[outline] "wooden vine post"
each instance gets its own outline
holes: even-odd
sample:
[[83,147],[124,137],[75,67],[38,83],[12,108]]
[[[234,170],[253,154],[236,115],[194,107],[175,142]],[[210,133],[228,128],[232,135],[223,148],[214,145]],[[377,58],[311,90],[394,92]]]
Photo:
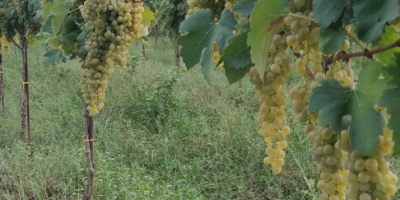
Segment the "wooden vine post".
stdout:
[[3,58],[1,52],[0,55],[0,116],[4,114],[5,105],[3,104],[5,104],[4,95],[4,88],[3,71]]
[[90,200],[92,199],[92,195],[94,180],[94,170],[95,168],[93,156],[93,129],[94,125],[93,121],[93,117],[89,115],[89,111],[87,110],[87,106],[88,105],[84,104],[84,144],[85,152],[87,159],[88,174],[88,178],[82,198],[82,200]]
[[21,29],[20,36],[20,44],[19,49],[21,50],[23,62],[22,79],[22,95],[21,100],[22,104],[21,111],[22,109],[21,118],[21,129],[20,136],[23,141],[28,143],[29,144],[31,143],[30,116],[29,94],[29,84],[28,59],[28,55],[27,57],[28,49],[28,43],[25,26]]

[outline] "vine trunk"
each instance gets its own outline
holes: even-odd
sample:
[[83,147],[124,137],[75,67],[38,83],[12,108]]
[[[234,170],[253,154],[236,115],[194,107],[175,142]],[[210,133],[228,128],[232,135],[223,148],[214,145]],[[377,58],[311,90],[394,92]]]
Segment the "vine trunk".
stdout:
[[4,102],[5,101],[4,98],[4,89],[3,72],[3,57],[1,53],[0,54],[0,115],[3,115],[5,107]]
[[29,81],[28,62],[28,58],[27,54],[28,48],[26,32],[25,28],[22,28],[20,35],[20,41],[23,64],[22,77],[22,97],[21,97],[22,104],[21,123],[21,129],[20,136],[23,141],[28,143],[29,145],[31,142],[30,117],[29,93]]
[[82,200],[91,200],[92,198],[92,194],[94,182],[94,172],[95,166],[93,158],[93,117],[90,116],[85,103],[84,108],[84,127],[85,131],[84,140],[85,152],[87,161],[88,173],[88,178],[82,198]]

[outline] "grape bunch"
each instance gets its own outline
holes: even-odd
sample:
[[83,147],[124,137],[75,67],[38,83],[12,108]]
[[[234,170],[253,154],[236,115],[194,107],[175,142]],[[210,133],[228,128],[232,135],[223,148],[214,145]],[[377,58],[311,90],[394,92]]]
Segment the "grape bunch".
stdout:
[[371,200],[376,199],[385,200],[389,200],[397,191],[396,183],[398,182],[398,178],[390,169],[390,165],[386,158],[392,154],[394,144],[392,140],[393,132],[389,129],[385,128],[384,131],[383,136],[380,136],[380,141],[377,151],[370,157],[365,157],[354,151],[349,154],[347,166],[349,172],[347,179],[349,186],[346,194],[348,199]]
[[112,73],[114,65],[126,66],[126,56],[130,45],[133,40],[140,38],[140,34],[142,26],[141,23],[142,18],[141,13],[144,11],[143,6],[143,2],[138,2],[134,3],[129,0],[118,0],[113,5],[110,1],[96,0],[86,0],[84,4],[79,7],[85,22],[85,28],[92,30],[90,35],[85,44],[86,49],[88,53],[83,65],[83,76],[82,85],[83,99],[88,106],[86,106],[91,116],[95,116],[100,112],[104,105],[103,101],[106,95],[105,91],[108,84],[107,76]]
[[206,8],[210,9],[214,14],[217,22],[219,18],[221,13],[224,9],[228,10],[232,10],[235,1],[238,1],[236,0],[187,0],[187,4],[189,7],[186,18],[187,17],[194,15],[199,9],[206,9]]
[[313,142],[314,149],[314,153],[313,158],[319,163],[318,168],[320,172],[320,179],[317,184],[317,187],[321,192],[319,199],[322,200],[328,200],[333,199],[344,200],[345,198],[346,181],[345,178],[348,171],[342,168],[342,163],[346,158],[346,154],[340,147],[339,135],[333,133],[333,132],[330,128],[318,126],[317,128],[311,131],[308,135],[309,140]]
[[226,0],[225,5],[225,9],[230,10],[233,8],[233,0]]
[[343,62],[336,61],[332,64],[334,65],[328,70],[326,74],[327,78],[332,78],[336,80],[344,87],[349,87],[351,88],[355,86],[353,84],[355,79],[354,74],[354,72],[351,67]]
[[264,164],[272,166],[272,170],[276,174],[280,173],[284,164],[284,159],[286,155],[284,150],[288,145],[286,138],[291,132],[291,128],[283,124],[285,117],[285,113],[284,109],[286,105],[286,98],[284,86],[289,76],[292,69],[291,58],[287,51],[288,46],[285,37],[279,34],[273,36],[273,41],[270,46],[270,53],[268,56],[268,63],[265,74],[261,78],[256,68],[252,68],[250,72],[251,81],[254,83],[257,91],[257,95],[261,104],[257,120],[260,126],[259,134],[264,137],[264,140],[267,145],[265,152],[267,156],[264,159]]
[[192,15],[198,10],[201,8],[205,8],[207,6],[208,0],[187,0],[187,4],[189,7],[188,11],[187,12],[187,16],[191,16]]

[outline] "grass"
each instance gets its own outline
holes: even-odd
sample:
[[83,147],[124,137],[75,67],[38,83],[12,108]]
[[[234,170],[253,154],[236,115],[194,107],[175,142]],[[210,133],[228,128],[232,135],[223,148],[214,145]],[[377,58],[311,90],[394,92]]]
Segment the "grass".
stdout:
[[[222,69],[216,68],[212,70],[212,81],[210,85],[205,82],[198,68],[179,74],[171,70],[174,66],[173,47],[166,37],[159,42],[157,48],[153,42],[146,53],[147,60],[137,60],[133,71],[117,70],[111,76],[104,110],[95,120],[95,158],[96,170],[94,199],[172,199],[243,199],[284,200],[316,199],[317,193],[315,185],[317,176],[316,165],[311,159],[312,148],[303,132],[303,125],[296,123],[293,113],[289,112],[287,122],[292,128],[284,171],[280,176],[273,175],[270,169],[262,164],[265,146],[261,137],[257,135],[258,127],[255,121],[259,105],[253,86],[246,77],[243,81],[243,87],[228,84]],[[32,47],[29,54],[30,69],[32,131],[33,145],[29,147],[19,141],[20,100],[21,86],[20,80],[21,62],[19,53],[15,50],[5,54],[4,59],[5,76],[6,112],[0,119],[0,200],[20,199],[24,200],[39,199],[79,199],[86,182],[86,168],[83,144],[83,109],[80,93],[81,65],[77,60],[51,67],[42,66],[43,55],[46,50],[42,47]],[[140,57],[140,47],[134,44],[130,55]],[[302,80],[290,79],[291,85]],[[396,160],[395,166],[400,166]]]

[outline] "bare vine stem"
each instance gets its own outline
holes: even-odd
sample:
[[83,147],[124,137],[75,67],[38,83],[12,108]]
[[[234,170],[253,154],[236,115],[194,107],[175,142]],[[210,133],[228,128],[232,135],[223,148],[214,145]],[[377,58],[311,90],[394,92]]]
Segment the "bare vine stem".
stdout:
[[21,51],[22,51],[22,47],[17,44],[13,37],[9,37],[11,38],[11,40],[16,47]]
[[[374,54],[380,53],[396,47],[400,47],[400,39],[388,45],[377,48],[372,50],[364,49],[363,51],[351,53],[347,53],[343,51],[341,51],[336,55],[336,59],[339,60],[343,60],[347,62],[352,58],[357,57],[362,57],[362,56],[372,59]],[[334,61],[335,55],[330,55],[332,56],[327,57],[324,62],[325,65],[330,65]]]
[[310,20],[311,22],[315,22],[315,19],[305,16],[292,13],[289,13],[289,15],[294,17]]
[[365,49],[367,48],[363,46],[361,42],[354,37],[355,36],[346,31],[347,36],[351,38],[361,49]]

